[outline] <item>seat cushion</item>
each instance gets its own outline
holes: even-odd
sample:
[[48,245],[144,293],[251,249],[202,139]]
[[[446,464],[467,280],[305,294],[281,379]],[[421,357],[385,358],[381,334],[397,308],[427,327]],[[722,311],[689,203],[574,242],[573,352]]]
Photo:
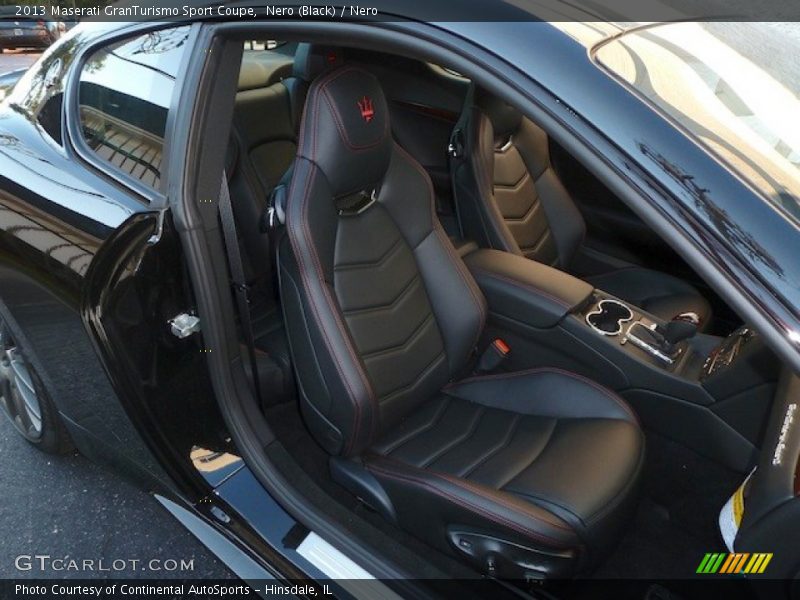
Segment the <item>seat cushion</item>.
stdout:
[[658,271],[636,267],[629,267],[586,278],[586,280],[597,288],[641,308],[655,316],[667,321],[682,313],[694,311],[700,318],[700,328],[703,329],[711,320],[711,307],[707,300],[691,285],[682,280]]
[[440,396],[421,407],[375,445],[364,462],[392,499],[398,522],[433,545],[453,548],[452,531],[465,528],[498,536],[541,552],[568,557],[551,568],[561,575],[590,566],[617,538],[617,532],[631,513],[645,443],[633,412],[617,395],[582,377],[554,369],[539,369],[515,373],[472,378],[446,387]]

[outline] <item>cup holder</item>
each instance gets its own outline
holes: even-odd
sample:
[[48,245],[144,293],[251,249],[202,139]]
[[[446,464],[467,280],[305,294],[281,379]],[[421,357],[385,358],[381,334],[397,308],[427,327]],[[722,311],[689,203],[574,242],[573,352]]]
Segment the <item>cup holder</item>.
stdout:
[[631,320],[634,316],[632,311],[624,304],[616,300],[610,299],[604,299],[599,302],[592,311],[586,315],[586,321],[594,330],[603,335],[610,336],[615,336],[620,334],[624,323]]

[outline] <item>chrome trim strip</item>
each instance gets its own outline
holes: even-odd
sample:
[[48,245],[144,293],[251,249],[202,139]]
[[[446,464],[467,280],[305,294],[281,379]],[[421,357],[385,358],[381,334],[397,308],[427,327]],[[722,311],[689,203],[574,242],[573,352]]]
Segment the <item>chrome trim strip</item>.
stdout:
[[401,597],[384,584],[314,532],[310,532],[297,549],[298,553],[355,598],[362,598],[366,600],[374,598],[379,598],[387,600],[401,600]]
[[629,326],[626,332],[624,339],[631,342],[635,346],[643,350],[652,356],[665,362],[669,365],[674,364],[675,360],[681,353],[681,349],[678,349],[678,351],[674,357],[670,357],[635,335],[630,331],[637,325],[647,328],[644,324],[639,321],[636,321]]

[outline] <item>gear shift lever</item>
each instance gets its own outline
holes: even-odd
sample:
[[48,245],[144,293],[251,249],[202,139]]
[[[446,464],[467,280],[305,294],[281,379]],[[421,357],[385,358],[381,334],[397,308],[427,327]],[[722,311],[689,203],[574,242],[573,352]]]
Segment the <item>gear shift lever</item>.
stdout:
[[664,324],[657,324],[645,318],[633,323],[628,330],[622,343],[630,341],[634,345],[672,366],[681,353],[680,343],[696,335],[698,328],[697,323],[678,314],[676,318]]
[[671,348],[682,341],[690,338],[696,335],[698,329],[696,324],[686,320],[679,319],[675,319],[662,326],[658,326],[658,330],[663,336],[665,341]]

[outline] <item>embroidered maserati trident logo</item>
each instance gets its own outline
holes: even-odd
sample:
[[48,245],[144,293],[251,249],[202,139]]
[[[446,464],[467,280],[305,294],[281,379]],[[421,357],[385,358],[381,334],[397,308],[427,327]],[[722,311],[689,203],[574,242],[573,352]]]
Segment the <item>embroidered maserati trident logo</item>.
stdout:
[[374,110],[371,98],[367,96],[365,96],[357,103],[361,113],[362,118],[368,123],[372,121],[374,117]]

